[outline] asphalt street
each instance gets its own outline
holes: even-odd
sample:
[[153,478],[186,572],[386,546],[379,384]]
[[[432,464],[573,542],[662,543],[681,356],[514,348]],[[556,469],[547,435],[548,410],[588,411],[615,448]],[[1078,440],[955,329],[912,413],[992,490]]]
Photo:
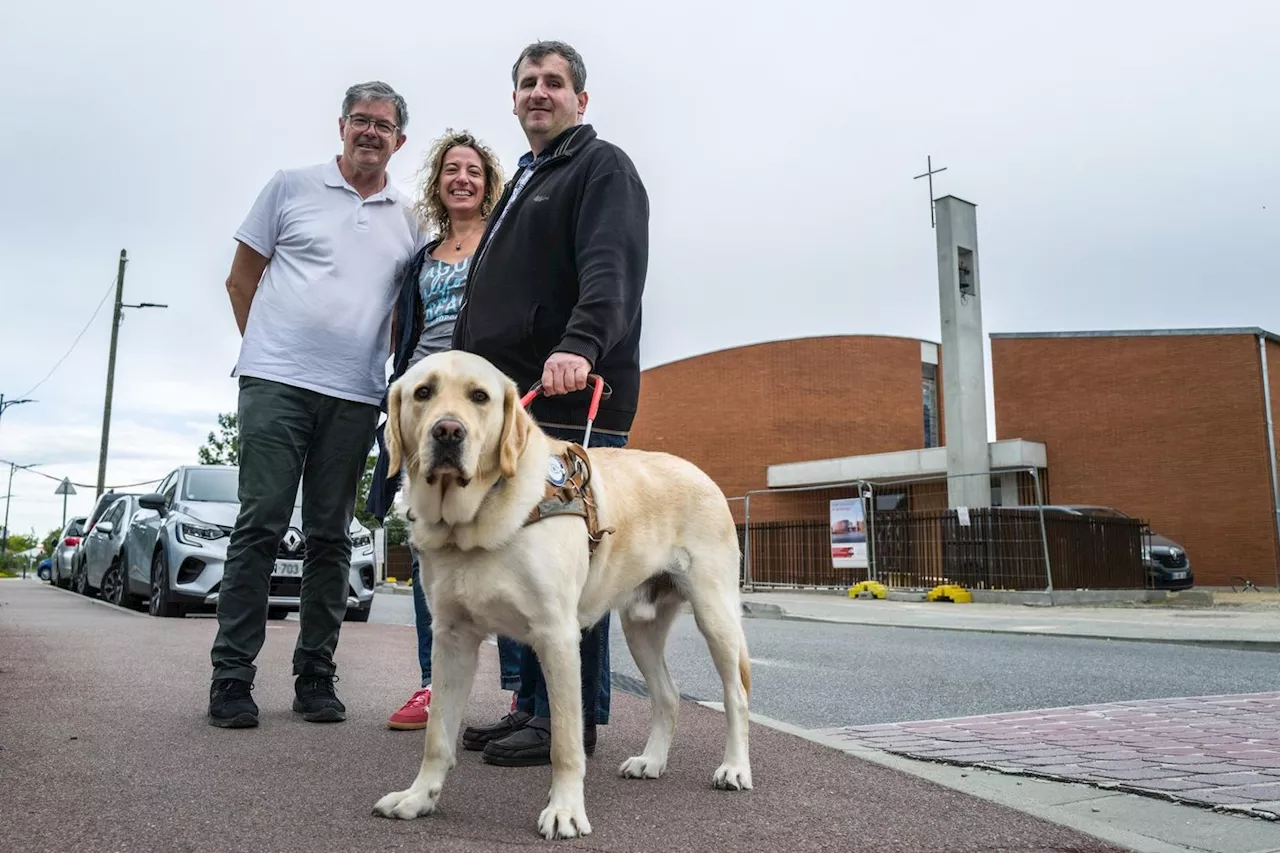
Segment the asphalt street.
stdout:
[[[932,719],[1106,702],[1275,690],[1280,656],[1274,653],[1213,649],[1163,644],[930,630],[747,618],[744,623],[753,664],[752,711],[808,729]],[[668,644],[667,662],[681,692],[691,698],[720,702],[723,692],[704,643],[690,615],[678,618]],[[615,618],[612,629],[611,658],[616,688],[636,690],[640,679]],[[376,598],[371,620],[391,624],[413,625],[412,597],[382,594]]]

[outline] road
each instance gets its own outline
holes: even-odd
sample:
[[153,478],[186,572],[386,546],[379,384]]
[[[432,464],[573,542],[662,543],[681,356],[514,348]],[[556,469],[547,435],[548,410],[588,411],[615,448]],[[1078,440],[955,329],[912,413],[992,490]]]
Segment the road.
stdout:
[[[1214,649],[1147,643],[928,630],[780,620],[744,620],[753,666],[752,711],[807,729],[933,719],[1104,702],[1274,690],[1280,656],[1273,653]],[[678,618],[668,644],[667,661],[681,693],[698,700],[721,701],[722,689],[704,642],[689,615]],[[611,660],[616,682],[621,689],[635,689],[632,679],[640,679],[615,618],[612,631]],[[411,596],[380,594],[370,620],[390,624],[413,625]]]

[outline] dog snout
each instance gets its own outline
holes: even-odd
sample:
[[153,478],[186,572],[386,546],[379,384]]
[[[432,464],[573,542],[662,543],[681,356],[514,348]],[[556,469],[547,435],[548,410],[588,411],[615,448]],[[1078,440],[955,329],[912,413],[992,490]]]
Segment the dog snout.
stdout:
[[433,440],[440,445],[449,446],[459,446],[466,437],[466,429],[461,422],[453,419],[442,419],[433,426],[431,433]]

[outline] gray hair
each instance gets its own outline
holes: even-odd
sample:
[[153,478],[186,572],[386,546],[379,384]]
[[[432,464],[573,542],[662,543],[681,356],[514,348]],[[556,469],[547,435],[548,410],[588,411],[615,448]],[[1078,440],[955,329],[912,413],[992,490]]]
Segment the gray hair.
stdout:
[[587,72],[582,57],[572,46],[560,41],[538,41],[526,47],[521,53],[512,68],[513,87],[518,87],[518,73],[521,63],[527,59],[534,62],[539,62],[547,56],[554,54],[563,58],[569,64],[574,92],[579,94],[585,89]]
[[380,81],[372,81],[351,86],[346,92],[342,104],[342,115],[347,116],[354,105],[362,101],[386,101],[395,104],[397,118],[396,122],[402,133],[407,126],[409,118],[405,99],[389,85]]

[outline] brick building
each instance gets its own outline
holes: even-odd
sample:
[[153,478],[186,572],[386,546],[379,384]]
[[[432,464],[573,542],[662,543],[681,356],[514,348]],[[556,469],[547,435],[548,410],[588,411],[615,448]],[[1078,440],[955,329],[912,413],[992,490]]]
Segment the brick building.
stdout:
[[717,351],[651,368],[642,373],[639,407],[630,441],[632,447],[673,452],[689,459],[707,471],[730,497],[766,487],[768,466],[831,456],[884,453],[909,448],[936,447],[943,442],[940,369],[937,343],[902,337],[850,335],[783,340]]
[[1264,585],[1280,584],[1274,449],[1280,412],[1280,337],[1257,328],[990,335],[997,437],[1032,439],[1045,445],[1054,502],[1109,505],[1148,521],[1153,529],[1187,548],[1199,586],[1227,585],[1238,575]]

